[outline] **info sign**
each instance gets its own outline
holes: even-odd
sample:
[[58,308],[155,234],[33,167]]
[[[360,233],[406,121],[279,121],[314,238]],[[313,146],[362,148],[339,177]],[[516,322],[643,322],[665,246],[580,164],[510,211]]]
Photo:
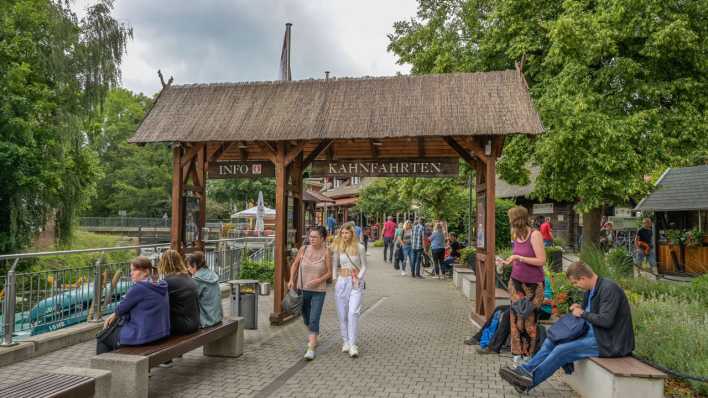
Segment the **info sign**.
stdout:
[[311,177],[429,177],[442,177],[459,176],[459,163],[457,158],[427,158],[405,159],[392,158],[388,159],[367,159],[351,160],[313,161]]
[[275,177],[275,169],[273,164],[269,161],[219,161],[215,162],[209,163],[208,176],[211,179],[244,178],[271,177]]

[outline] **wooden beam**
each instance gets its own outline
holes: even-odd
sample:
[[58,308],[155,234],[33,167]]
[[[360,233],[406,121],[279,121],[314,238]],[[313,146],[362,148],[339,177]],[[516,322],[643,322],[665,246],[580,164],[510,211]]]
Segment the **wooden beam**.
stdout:
[[475,137],[470,137],[469,142],[472,151],[478,159],[479,158],[482,162],[487,163],[488,159],[488,157],[485,153],[484,149],[476,139]]
[[302,152],[304,148],[305,144],[304,140],[303,142],[300,142],[291,149],[289,149],[287,155],[286,153],[285,162],[286,167],[296,159]]
[[216,162],[223,154],[229,150],[234,143],[235,142],[225,142],[227,143],[223,143],[210,153],[208,154],[207,158],[209,163],[214,162]]
[[208,166],[207,161],[207,144],[202,144],[198,151],[195,161],[195,184],[200,187],[200,194],[198,195],[199,209],[199,214],[197,222],[197,241],[195,245],[198,250],[204,251],[204,241],[206,237],[202,236],[206,223],[206,182]]
[[197,149],[200,145],[190,145],[188,152],[183,156],[182,157],[181,164],[183,167],[187,165],[190,162],[194,160],[194,159],[197,155]]
[[477,169],[479,162],[471,155],[452,137],[447,136],[443,138],[448,145],[467,163],[473,168]]
[[295,236],[295,246],[299,248],[302,244],[304,231],[304,203],[302,199],[303,197],[303,173],[304,169],[303,164],[303,154],[301,150],[290,166],[289,174],[294,186],[293,192],[293,222],[296,233]]
[[418,136],[417,138],[416,136],[417,146],[418,155],[420,158],[424,158],[425,156],[425,151],[424,138],[420,136]]
[[182,251],[182,220],[183,216],[182,211],[183,195],[183,183],[181,159],[182,153],[182,149],[179,145],[175,145],[172,150],[173,154],[172,204],[172,217],[170,235],[171,247],[172,249]]
[[335,154],[335,145],[337,145],[333,142],[327,149],[327,153],[326,154],[327,160],[331,161],[334,160]]
[[287,172],[287,166],[285,162],[286,152],[286,143],[277,143],[274,159],[276,187],[275,188],[275,235],[274,260],[275,264],[274,277],[274,305],[273,312],[270,316],[271,323],[279,324],[285,317],[282,306],[282,302],[285,292],[286,275],[288,274],[287,265],[287,257],[286,253],[287,247],[287,209],[288,205],[287,190],[288,179]]
[[486,247],[484,253],[486,257],[484,264],[486,274],[484,280],[485,289],[483,293],[485,306],[483,315],[487,318],[491,316],[494,310],[495,302],[495,246],[496,234],[495,229],[496,225],[495,218],[496,210],[495,199],[496,159],[492,157],[486,164],[486,208],[485,231],[486,235],[485,240]]
[[277,150],[269,142],[259,141],[257,144],[263,149],[267,158],[274,164],[277,162]]
[[371,152],[374,159],[378,159],[379,157],[379,150],[377,144],[376,146],[374,140],[371,139],[369,140]]
[[328,149],[333,142],[333,140],[322,140],[303,160],[303,169],[307,168],[322,152]]
[[249,154],[247,148],[247,143],[243,141],[240,141],[239,144],[239,155],[242,161],[243,160],[248,160]]
[[496,136],[493,138],[492,149],[492,156],[498,159],[501,155],[503,150],[505,140],[505,136]]

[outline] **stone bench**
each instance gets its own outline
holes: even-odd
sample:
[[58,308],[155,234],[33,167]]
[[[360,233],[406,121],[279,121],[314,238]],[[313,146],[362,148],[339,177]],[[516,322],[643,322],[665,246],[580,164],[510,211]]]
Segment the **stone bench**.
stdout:
[[630,397],[653,398],[663,398],[664,382],[667,377],[666,374],[632,357],[621,357],[619,358],[591,358],[575,362],[575,370],[572,375],[565,375],[565,380],[577,393],[586,398],[621,398]]
[[465,275],[474,275],[474,271],[472,269],[464,267],[455,266],[454,268],[453,266],[453,282],[456,288],[461,289],[462,289],[462,277]]
[[91,360],[91,368],[108,370],[112,373],[111,392],[111,398],[148,398],[148,385],[149,369],[202,346],[204,356],[239,357],[243,352],[244,328],[243,317],[234,319],[224,318],[222,323],[209,328],[201,329],[193,334],[180,336],[173,336],[150,345],[136,346],[126,346],[112,352],[95,356]]
[[41,375],[0,389],[0,397],[7,398],[97,398],[106,397],[110,391],[111,374],[107,371],[92,369],[62,367],[53,372]]

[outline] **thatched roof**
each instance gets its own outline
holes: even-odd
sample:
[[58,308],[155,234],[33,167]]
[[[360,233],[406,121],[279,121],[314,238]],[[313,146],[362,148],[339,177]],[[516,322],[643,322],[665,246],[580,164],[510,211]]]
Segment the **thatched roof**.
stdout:
[[343,79],[184,85],[169,86],[162,91],[153,107],[130,142],[173,142],[310,140],[327,138],[342,139],[433,136],[455,136],[525,134],[540,134],[544,129],[529,95],[522,75],[515,70],[495,72]]

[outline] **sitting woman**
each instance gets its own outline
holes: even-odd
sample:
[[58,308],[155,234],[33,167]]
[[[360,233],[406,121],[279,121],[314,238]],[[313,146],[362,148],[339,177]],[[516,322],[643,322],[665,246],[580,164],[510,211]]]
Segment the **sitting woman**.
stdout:
[[153,282],[151,278],[152,272],[152,265],[149,259],[141,256],[132,260],[130,265],[132,281],[135,283],[128,291],[116,308],[115,312],[104,321],[104,332],[97,337],[97,355],[115,350],[122,346],[133,346],[147,344],[169,336],[170,332],[170,317],[167,282],[163,281]]
[[162,256],[159,263],[158,270],[166,282],[169,294],[170,320],[170,333],[173,335],[181,335],[194,333],[198,330],[200,325],[198,295],[198,288],[196,283],[190,276],[180,253],[175,250],[166,250]]
[[215,325],[221,322],[223,317],[221,302],[221,294],[219,286],[219,279],[218,275],[207,267],[203,252],[197,251],[187,255],[187,262],[188,270],[198,287],[198,297],[200,328],[206,328]]

